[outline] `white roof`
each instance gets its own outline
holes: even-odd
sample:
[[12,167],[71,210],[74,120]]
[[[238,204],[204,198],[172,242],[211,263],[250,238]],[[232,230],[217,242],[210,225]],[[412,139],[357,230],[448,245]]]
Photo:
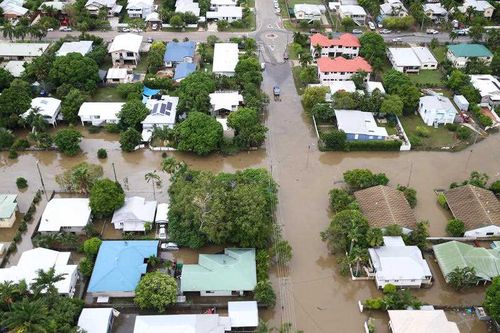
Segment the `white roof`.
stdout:
[[87,333],[104,333],[108,332],[109,323],[111,318],[113,314],[113,308],[83,308],[78,320],[78,327],[83,330]]
[[78,116],[83,117],[88,117],[92,116],[99,115],[101,120],[117,120],[118,118],[117,114],[121,111],[122,107],[125,103],[117,102],[84,102],[79,109]]
[[345,14],[348,13],[351,15],[358,16],[366,16],[366,12],[363,7],[362,7],[358,5],[341,5],[340,7],[340,11]]
[[422,332],[431,333],[460,333],[456,323],[448,321],[443,310],[389,310],[388,312],[393,333],[418,333]]
[[121,34],[116,36],[113,41],[109,49],[109,53],[120,51],[124,51],[138,53],[142,44],[143,36],[135,34],[129,33]]
[[496,101],[500,100],[500,82],[496,78],[491,75],[470,75],[472,85],[477,89],[482,97],[489,96],[492,100]]
[[42,55],[48,47],[50,45],[47,43],[16,43],[0,42],[0,57],[12,57],[16,56],[31,57],[36,57]]
[[424,96],[420,98],[420,104],[422,104],[423,108],[427,110],[442,110],[447,111],[452,110],[456,112],[455,108],[451,102],[448,97],[437,95],[432,95],[430,96]]
[[153,7],[154,3],[154,0],[128,0],[126,8],[128,9],[133,8],[149,8]]
[[216,43],[214,47],[213,66],[212,71],[215,73],[234,73],[235,68],[238,62],[238,45],[235,43]]
[[160,100],[152,99],[148,99],[145,106],[152,112],[140,123],[145,124],[151,124],[174,125],[176,120],[177,106],[179,101],[179,97],[163,95]]
[[179,315],[159,315],[137,316],[135,320],[134,333],[149,333],[153,332],[176,333],[223,333],[230,330],[230,324],[227,317],[222,317],[217,314],[183,314]]
[[236,0],[211,0],[210,3],[211,5],[222,6],[236,6],[237,2]]
[[206,14],[206,18],[211,19],[224,18],[228,17],[233,18],[242,18],[243,14],[242,13],[243,8],[242,7],[230,6],[220,6],[219,8],[218,6],[216,11],[207,11]]
[[154,222],[157,201],[147,201],[142,197],[135,196],[126,198],[124,206],[115,211],[112,218],[112,223],[117,224],[124,223],[123,230],[126,231],[144,231],[144,222]]
[[228,302],[228,315],[231,321],[231,328],[246,327],[257,327],[259,323],[258,310],[256,301],[236,301],[234,302]]
[[17,16],[24,16],[29,10],[21,6],[24,4],[24,1],[9,0],[5,0],[1,3],[0,4],[0,8],[2,8],[5,15],[6,14],[13,14]]
[[421,64],[428,63],[436,63],[437,65],[437,61],[434,56],[427,47],[413,47],[411,48],[419,60]]
[[155,218],[155,222],[158,223],[166,223],[168,222],[168,218],[169,204],[167,203],[162,203],[158,204]]
[[37,108],[39,114],[45,117],[55,118],[59,110],[60,110],[61,100],[55,98],[49,97],[37,97],[31,100],[31,108],[23,114],[23,117],[27,117],[33,109]]
[[419,59],[411,48],[388,48],[388,51],[391,55],[394,62],[397,67],[413,66],[417,67],[421,66],[421,63]]
[[447,14],[447,10],[440,4],[442,3],[427,3],[423,5],[423,8],[424,12],[428,12],[429,11],[433,13],[434,14],[441,15],[445,15]]
[[56,52],[56,56],[65,56],[70,53],[79,53],[84,56],[92,50],[92,46],[93,42],[91,41],[79,41],[75,42],[65,42],[61,45],[60,49]]
[[109,68],[107,72],[106,77],[108,79],[122,79],[126,78],[128,73],[126,68]]
[[349,80],[345,81],[333,81],[328,83],[330,90],[330,92],[332,95],[339,91],[343,91],[351,93],[353,93],[356,91],[356,87],[353,81]]
[[27,62],[23,61],[9,61],[6,65],[4,69],[8,71],[15,77],[20,77],[25,70],[24,65]]
[[323,11],[324,13],[324,7],[323,5],[303,4],[295,4],[294,7],[294,13],[301,12],[301,11],[305,13],[307,15],[314,15],[319,16]]
[[89,198],[54,198],[49,201],[42,215],[38,231],[57,232],[63,227],[85,227],[89,221],[91,212],[89,205]]
[[373,116],[370,112],[365,112],[354,110],[335,110],[335,113],[339,130],[343,130],[345,133],[362,134],[376,136],[382,136],[387,137],[388,133],[384,127],[378,127]]
[[40,270],[47,271],[51,268],[54,267],[56,275],[66,273],[63,280],[56,283],[55,286],[60,293],[69,293],[73,283],[73,276],[77,269],[77,265],[67,265],[71,254],[70,252],[60,252],[43,248],[35,248],[22,253],[17,265],[6,268],[0,268],[0,282],[11,281],[16,283],[24,279],[30,285],[38,275],[37,271]]
[[59,11],[63,10],[64,6],[68,4],[67,2],[59,1],[48,1],[42,3],[39,8],[41,10],[45,5],[45,7],[52,8]]
[[382,83],[380,82],[371,81],[367,81],[366,84],[366,90],[370,95],[375,89],[379,89],[379,91],[383,94],[385,94],[385,90]]
[[215,111],[223,109],[226,110],[231,111],[233,107],[237,106],[243,102],[243,96],[237,92],[215,92],[210,94],[209,95],[210,99],[210,103]]
[[482,12],[485,10],[493,7],[488,1],[482,0],[465,0],[463,4],[463,8],[465,8],[472,7],[477,11]]
[[86,3],[85,7],[98,7],[96,8],[103,7],[112,8],[115,6],[116,2],[116,0],[88,0]]
[[384,237],[384,246],[369,249],[369,254],[374,267],[376,271],[377,278],[381,280],[422,280],[432,275],[428,265],[421,253],[420,249],[416,246],[405,246],[401,237]]
[[200,14],[199,2],[193,2],[193,0],[177,0],[176,3],[175,8],[175,12],[180,13],[192,12],[195,16],[199,16]]
[[162,21],[161,20],[159,16],[159,13],[155,12],[152,12],[146,16],[145,21],[150,22]]

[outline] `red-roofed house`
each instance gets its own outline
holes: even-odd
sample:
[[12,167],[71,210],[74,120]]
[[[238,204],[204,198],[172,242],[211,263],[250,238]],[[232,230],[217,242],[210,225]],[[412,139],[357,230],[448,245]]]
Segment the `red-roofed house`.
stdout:
[[[313,54],[314,58],[323,57],[330,57],[334,58],[337,57],[342,56],[346,58],[351,58],[355,57],[359,55],[360,44],[359,40],[355,35],[348,33],[343,34],[336,38],[331,39],[321,34],[317,33],[310,37],[310,42],[311,54]],[[316,46],[321,46],[321,55],[317,54],[316,50]]]
[[322,85],[323,84],[327,84],[332,81],[341,81],[350,80],[353,74],[363,71],[368,73],[368,74],[365,80],[369,80],[372,69],[371,65],[362,57],[356,57],[352,59],[347,59],[343,57],[338,57],[333,59],[325,57],[322,57],[317,60],[318,70],[318,77]]

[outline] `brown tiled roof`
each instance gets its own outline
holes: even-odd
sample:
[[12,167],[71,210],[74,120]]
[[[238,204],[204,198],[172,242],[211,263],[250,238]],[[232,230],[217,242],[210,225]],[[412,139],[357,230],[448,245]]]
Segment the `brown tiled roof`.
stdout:
[[500,202],[491,191],[471,185],[460,186],[449,190],[444,193],[449,207],[454,217],[463,221],[468,231],[469,230],[491,225],[500,225]]
[[396,189],[386,186],[379,185],[355,192],[354,195],[360,207],[362,212],[369,222],[370,226],[382,228],[395,224],[409,229],[414,230],[416,226],[416,218],[403,193]]

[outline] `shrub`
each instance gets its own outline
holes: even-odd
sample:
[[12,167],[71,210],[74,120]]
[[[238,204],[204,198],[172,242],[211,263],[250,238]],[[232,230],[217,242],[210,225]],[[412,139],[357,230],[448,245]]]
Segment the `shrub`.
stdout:
[[455,237],[462,237],[465,232],[465,226],[463,222],[461,220],[457,219],[453,219],[449,220],[446,227],[446,231],[450,236]]
[[15,138],[11,131],[4,128],[0,127],[0,148],[9,148],[13,145]]
[[84,257],[81,261],[79,265],[79,268],[80,272],[83,276],[90,277],[92,274],[94,264],[93,260],[87,257]]
[[177,284],[175,279],[170,275],[156,271],[157,272],[146,273],[141,279],[135,290],[135,294],[134,303],[141,309],[154,309],[160,312],[164,312],[167,305],[175,303],[177,294]]
[[429,129],[423,126],[417,126],[416,128],[416,132],[417,136],[422,137],[428,137],[430,136],[430,132]]
[[254,299],[258,302],[268,307],[274,307],[274,306],[276,302],[276,296],[271,284],[269,280],[258,281],[254,291]]
[[9,150],[8,157],[10,159],[15,159],[19,156],[18,155],[17,151],[12,148]]
[[325,145],[329,150],[340,151],[345,150],[347,142],[347,137],[345,133],[346,132],[335,130],[332,131],[327,133],[323,133],[320,135],[321,139],[325,144]]
[[21,232],[23,232],[27,230],[27,225],[26,221],[23,220],[19,226],[19,229],[17,229]]
[[392,224],[394,225],[390,225],[384,228],[384,235],[387,236],[402,236],[403,234],[403,232],[402,227],[396,224]]
[[21,242],[20,241],[22,237],[21,232],[18,231],[18,233],[17,231],[14,237],[13,240],[15,243]]
[[99,159],[103,159],[107,158],[107,153],[106,149],[102,148],[99,148],[97,152],[97,156]]
[[396,292],[397,290],[396,286],[392,284],[388,283],[383,288],[383,293],[386,294],[391,294]]
[[347,143],[347,150],[350,151],[399,151],[403,141],[397,140],[372,140],[370,141],[352,141]]
[[333,212],[339,212],[348,208],[350,204],[354,201],[355,201],[355,198],[346,191],[342,189],[335,188],[331,190],[330,190],[329,194],[330,198],[330,207]]
[[411,145],[415,147],[420,146],[422,145],[422,141],[421,138],[413,134],[409,135],[409,138]]
[[493,123],[492,119],[487,116],[483,114],[480,114],[478,118],[479,122],[482,125],[480,126],[486,127],[491,126]]
[[447,207],[447,203],[445,195],[442,193],[440,193],[437,198],[438,202],[439,203],[441,207],[445,208]]
[[256,256],[257,281],[261,281],[266,280],[270,277],[268,277],[270,265],[270,257],[269,253],[265,250],[262,249],[257,251]]
[[8,252],[10,253],[15,252],[17,250],[17,246],[15,242],[11,242],[10,247],[9,245]]
[[457,129],[457,137],[461,140],[466,140],[470,138],[471,134],[471,130],[465,127],[461,127]]
[[89,127],[88,128],[88,132],[91,134],[95,134],[100,132],[101,130],[101,128],[97,126],[91,126]]
[[458,131],[456,130],[460,127],[458,125],[453,123],[448,123],[450,124],[446,124],[444,127],[450,131],[453,132]]
[[18,189],[23,189],[28,187],[28,182],[25,178],[21,177],[18,177],[16,180],[16,185]]
[[107,124],[104,126],[104,130],[109,133],[115,133],[115,134],[120,132],[120,128],[119,128],[118,124]]
[[363,304],[364,307],[370,310],[378,310],[382,309],[383,305],[383,300],[380,298],[369,298],[364,301]]
[[398,185],[397,188],[399,191],[403,192],[404,195],[407,201],[411,208],[415,208],[415,207],[417,204],[416,190],[412,188],[400,185]]
[[27,139],[17,139],[12,146],[12,148],[18,150],[22,150],[26,149],[30,147],[30,145]]
[[92,237],[92,238],[86,240],[83,245],[83,250],[87,257],[92,257],[96,256],[102,243],[102,240],[96,237]]
[[490,185],[489,189],[498,196],[499,194],[500,196],[500,180],[498,180],[494,182]]

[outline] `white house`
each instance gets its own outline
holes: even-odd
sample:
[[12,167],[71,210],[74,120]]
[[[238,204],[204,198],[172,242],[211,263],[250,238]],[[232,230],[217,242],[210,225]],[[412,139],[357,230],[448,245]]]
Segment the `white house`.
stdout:
[[404,17],[408,15],[408,11],[407,10],[401,1],[397,0],[386,0],[385,4],[380,5],[380,14],[382,18],[389,17]]
[[128,74],[128,72],[127,68],[109,68],[106,74],[106,83],[110,84],[127,83],[132,80],[133,76],[133,74]]
[[214,47],[213,65],[212,70],[214,74],[218,75],[233,76],[234,74],[235,68],[239,60],[238,55],[238,45],[235,43],[216,43]]
[[370,260],[374,272],[369,274],[375,278],[376,286],[381,289],[387,284],[392,284],[398,287],[405,288],[410,287],[419,288],[423,285],[431,284],[432,278],[432,274],[429,267],[420,250],[417,246],[406,246],[402,238],[401,236],[396,237],[383,237],[384,245],[376,248],[368,248]]
[[433,21],[446,20],[448,15],[448,11],[443,7],[441,3],[426,3],[422,5],[424,13]]
[[423,310],[388,310],[389,320],[389,326],[392,333],[414,333],[418,332],[433,333],[458,333],[460,332],[456,323],[448,320],[444,311],[442,310],[432,310],[427,309]]
[[385,128],[378,126],[371,112],[365,112],[354,110],[335,110],[335,118],[336,116],[338,130],[345,132],[348,141],[361,141],[384,140],[388,138],[388,134]]
[[37,97],[31,100],[31,108],[23,114],[23,118],[26,118],[32,112],[36,112],[42,116],[45,121],[49,124],[54,126],[57,125],[57,118],[59,115],[61,108],[61,100],[55,98],[49,97]]
[[238,6],[220,6],[214,11],[207,11],[206,14],[206,18],[208,19],[219,20],[224,20],[230,22],[236,21],[237,20],[241,20],[243,16],[243,8]]
[[333,59],[322,57],[317,60],[318,70],[318,77],[321,84],[328,85],[332,81],[342,81],[351,80],[352,75],[359,72],[363,72],[367,73],[366,80],[369,80],[372,69],[371,65],[362,57],[356,57],[352,59],[346,59],[342,57],[338,57]]
[[367,94],[372,94],[375,89],[377,89],[381,92],[380,93],[384,94],[386,93],[382,83],[381,82],[371,81],[367,81],[365,86]]
[[118,15],[121,11],[123,7],[123,6],[117,4],[115,0],[88,0],[85,5],[85,7],[89,12],[90,14],[94,15],[98,15],[101,8],[106,8],[108,15],[111,16]]
[[27,250],[22,253],[16,266],[11,266],[7,268],[0,268],[0,283],[10,281],[14,283],[18,283],[23,280],[29,285],[37,278],[39,270],[47,271],[53,267],[56,275],[65,274],[62,280],[55,283],[55,287],[59,294],[73,297],[75,290],[75,286],[78,279],[77,265],[69,265],[71,252],[60,252],[39,247],[29,250]]
[[5,0],[0,3],[0,8],[2,9],[3,13],[3,17],[7,19],[14,20],[27,14],[29,10],[28,9],[23,7],[23,6],[25,2],[24,0]]
[[[341,34],[338,38],[331,38],[331,39],[324,35],[317,33],[310,37],[310,48],[311,54],[315,57],[330,57],[334,58],[339,56],[343,56],[345,58],[351,58],[355,57],[359,55],[360,44],[359,40],[355,35],[348,33]],[[317,54],[317,47],[321,48],[320,54]]]
[[12,75],[17,78],[21,76],[24,73],[25,69],[24,64],[27,62],[25,61],[12,60],[7,63],[4,68],[6,70]]
[[457,44],[453,45],[448,45],[447,57],[452,63],[455,67],[460,68],[464,68],[469,60],[473,58],[480,60],[486,64],[490,64],[492,60],[493,56],[492,52],[482,44]]
[[39,232],[60,232],[60,231],[76,233],[83,233],[86,225],[91,222],[91,212],[88,198],[53,198],[48,203],[42,215],[38,229]]
[[197,2],[193,2],[193,0],[177,0],[175,6],[175,12],[178,13],[185,13],[190,12],[194,14],[195,16],[199,17],[200,15],[200,10],[199,3]]
[[168,203],[161,203],[157,205],[157,209],[155,217],[155,223],[160,224],[164,224],[168,223],[168,219],[169,205]]
[[328,83],[328,85],[330,92],[326,94],[325,99],[325,101],[330,102],[333,100],[333,95],[338,92],[345,92],[352,93],[356,92],[356,87],[354,82],[350,80],[346,80],[348,81],[333,81]]
[[455,108],[451,102],[448,97],[436,95],[432,95],[430,96],[424,96],[420,98],[419,104],[418,111],[421,117],[425,124],[429,126],[444,125],[449,123],[453,123],[457,112]]
[[8,228],[12,227],[16,220],[16,212],[18,209],[17,199],[17,195],[13,194],[0,194],[0,228]]
[[295,4],[293,9],[295,16],[296,19],[299,20],[317,21],[321,20],[321,15],[325,12],[326,8],[322,5],[304,4]]
[[388,48],[387,55],[394,69],[401,72],[406,73],[417,73],[421,70],[430,70],[437,69],[438,62],[427,47],[411,47],[409,48]]
[[500,83],[498,79],[491,75],[470,75],[471,80],[471,84],[478,90],[481,96],[481,104],[488,104],[493,107],[500,105]]
[[114,224],[115,229],[122,230],[125,232],[136,231],[145,231],[145,227],[144,225],[146,222],[153,223],[154,221],[157,203],[156,201],[147,201],[142,197],[135,196],[126,198],[124,206],[114,212],[111,223]]
[[117,124],[119,120],[118,115],[122,108],[125,103],[117,102],[84,102],[81,106],[79,110],[78,116],[80,117],[82,124],[89,123],[93,126],[101,126],[107,124]]
[[210,3],[210,10],[216,10],[217,8],[224,7],[233,7],[237,6],[238,2],[237,0],[211,0]]
[[78,320],[78,327],[87,333],[110,333],[112,328],[113,322],[115,317],[120,313],[112,308],[83,308]]
[[121,34],[116,36],[110,46],[108,52],[111,54],[113,66],[127,65],[131,65],[133,66],[137,65],[140,59],[140,53],[141,45],[143,40],[143,36],[135,34],[128,33],[126,34]]
[[160,100],[154,99],[147,99],[146,106],[151,112],[141,123],[143,127],[142,135],[143,141],[149,141],[152,135],[154,128],[168,128],[173,129],[176,121],[177,107],[179,101],[179,97],[163,95]]
[[154,11],[154,0],[128,0],[126,9],[127,9],[128,16],[131,18],[142,18],[144,19],[150,14]]
[[465,0],[463,4],[463,5],[458,7],[459,11],[466,14],[467,8],[472,7],[476,12],[481,13],[482,13],[485,18],[491,18],[495,9],[495,8],[492,4],[485,0]]
[[78,53],[84,56],[89,53],[92,49],[92,46],[93,42],[91,41],[77,41],[75,42],[64,42],[56,53],[56,56],[65,56],[70,53]]
[[239,106],[243,103],[243,96],[237,92],[225,91],[219,91],[221,92],[216,92],[209,94],[211,107],[211,111],[212,115],[220,117],[221,113],[229,114],[229,113],[237,110]]
[[42,55],[46,51],[49,46],[49,43],[18,43],[0,42],[0,57],[6,60],[31,60]]
[[358,5],[340,5],[338,11],[341,19],[348,17],[352,19],[360,24],[364,24],[365,23],[367,14],[364,8]]

